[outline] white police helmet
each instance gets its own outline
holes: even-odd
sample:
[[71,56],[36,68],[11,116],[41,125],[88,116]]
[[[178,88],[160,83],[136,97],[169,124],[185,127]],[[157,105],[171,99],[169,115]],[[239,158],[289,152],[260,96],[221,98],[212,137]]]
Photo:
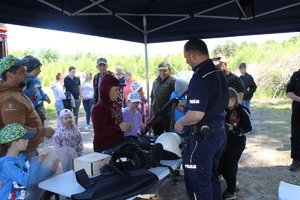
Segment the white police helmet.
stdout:
[[183,141],[181,137],[176,133],[172,132],[166,132],[162,134],[156,139],[155,143],[160,143],[164,146],[163,147],[164,150],[162,159],[166,160],[170,160],[177,159],[182,157],[183,147]]

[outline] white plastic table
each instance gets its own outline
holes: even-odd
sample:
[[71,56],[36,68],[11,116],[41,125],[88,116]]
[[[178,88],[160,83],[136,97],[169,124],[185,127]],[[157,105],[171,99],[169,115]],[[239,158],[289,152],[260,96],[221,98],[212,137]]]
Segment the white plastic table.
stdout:
[[[38,184],[39,188],[58,194],[67,197],[71,197],[71,195],[83,192],[85,190],[77,181],[75,176],[75,172],[72,170],[69,171],[49,179],[41,182]],[[150,171],[157,175],[159,180],[163,180],[166,176],[170,174],[170,170],[166,167],[155,167],[157,168],[152,168],[148,170]],[[163,160],[162,159],[161,164],[171,166],[174,170],[180,166],[182,162],[182,159],[178,159],[176,160]]]

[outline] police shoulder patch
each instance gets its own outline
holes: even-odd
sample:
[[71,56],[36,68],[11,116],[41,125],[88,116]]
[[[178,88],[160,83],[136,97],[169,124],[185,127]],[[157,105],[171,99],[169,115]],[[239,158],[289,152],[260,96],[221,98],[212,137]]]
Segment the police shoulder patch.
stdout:
[[192,104],[199,104],[200,102],[200,100],[198,99],[193,99],[189,100],[189,103]]

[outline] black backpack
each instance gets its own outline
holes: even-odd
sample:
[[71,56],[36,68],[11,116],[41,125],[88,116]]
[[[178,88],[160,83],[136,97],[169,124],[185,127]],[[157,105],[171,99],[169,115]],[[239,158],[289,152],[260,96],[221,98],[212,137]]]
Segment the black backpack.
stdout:
[[72,109],[73,108],[72,105],[72,94],[69,92],[65,92],[66,99],[63,100],[63,102],[64,108],[68,109]]
[[162,156],[163,148],[161,144],[157,144],[148,151],[144,150],[137,145],[133,143],[124,143],[117,146],[110,150],[111,158],[108,165],[107,164],[101,167],[100,171],[104,174],[109,174],[113,173],[122,174],[136,169],[143,168],[150,169],[151,167],[155,167],[160,166],[160,161]]

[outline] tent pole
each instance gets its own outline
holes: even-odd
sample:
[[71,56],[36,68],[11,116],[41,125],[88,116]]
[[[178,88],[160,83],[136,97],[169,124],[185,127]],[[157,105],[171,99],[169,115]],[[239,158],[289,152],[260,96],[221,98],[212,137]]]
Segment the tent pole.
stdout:
[[145,58],[145,63],[146,79],[146,84],[147,96],[149,111],[149,116],[147,116],[151,118],[151,109],[150,102],[151,102],[149,97],[150,97],[149,85],[149,81],[148,64],[148,58],[147,41],[147,37],[148,33],[147,32],[146,15],[143,15],[143,20],[144,36],[144,42]]

